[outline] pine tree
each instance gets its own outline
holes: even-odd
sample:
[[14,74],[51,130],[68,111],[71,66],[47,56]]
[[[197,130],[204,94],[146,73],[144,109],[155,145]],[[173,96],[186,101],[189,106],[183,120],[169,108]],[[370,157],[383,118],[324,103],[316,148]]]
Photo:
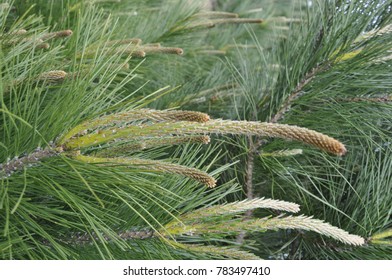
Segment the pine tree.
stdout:
[[64,1],[17,0],[0,3],[0,250],[2,259],[304,259],[390,259],[392,247],[391,100],[392,2],[388,0],[372,1],[293,1],[279,0],[249,1],[173,1],[68,0]]

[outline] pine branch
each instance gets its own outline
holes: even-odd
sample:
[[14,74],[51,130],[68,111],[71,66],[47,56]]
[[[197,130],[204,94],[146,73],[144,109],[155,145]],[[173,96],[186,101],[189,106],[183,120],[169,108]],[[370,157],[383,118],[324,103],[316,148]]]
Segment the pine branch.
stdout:
[[198,220],[206,218],[213,216],[218,216],[231,215],[241,213],[260,208],[271,209],[282,211],[291,212],[295,213],[300,211],[299,205],[294,203],[283,201],[270,199],[260,198],[254,198],[230,203],[226,204],[221,204],[199,209],[184,215],[182,217],[183,220],[191,220],[193,219]]
[[234,13],[218,11],[203,11],[193,15],[193,17],[198,18],[196,17],[207,18],[238,18],[239,16],[238,14]]
[[[103,239],[104,240],[109,242],[112,241],[112,237],[104,234],[100,234],[103,236],[98,237],[98,234],[94,232],[90,233],[75,232],[68,235],[70,236],[59,238],[61,237],[57,238],[63,243],[80,246],[91,244],[95,241],[99,241]],[[125,241],[134,240],[142,240],[147,239],[154,238],[154,231],[147,229],[140,229],[134,228],[136,229],[131,229],[124,231],[118,232],[116,237],[120,239]],[[42,241],[46,246],[52,244],[47,240]]]
[[241,250],[235,247],[225,247],[221,246],[203,245],[193,245],[181,244],[181,248],[189,250],[193,252],[203,253],[211,255],[222,256],[229,259],[248,260],[260,260],[260,258],[254,254],[243,250]]
[[79,125],[74,128],[69,132],[60,140],[60,144],[64,142],[74,136],[80,134],[85,134],[88,130],[92,131],[98,128],[103,128],[108,125],[110,126],[122,124],[126,124],[133,121],[145,119],[150,120],[157,122],[166,121],[182,121],[201,122],[205,122],[209,120],[209,115],[200,112],[186,111],[162,111],[150,109],[139,109],[123,113],[112,114],[110,115],[104,116],[94,120],[89,120]]
[[10,176],[15,172],[21,171],[25,168],[31,167],[38,164],[43,160],[51,157],[58,156],[62,151],[62,149],[55,147],[52,143],[52,145],[43,149],[39,148],[35,149],[33,152],[23,156],[17,157],[7,161],[6,163],[0,164],[0,179],[6,178]]
[[42,81],[52,83],[57,83],[61,82],[65,80],[69,74],[67,72],[60,70],[52,70],[54,71],[45,72],[39,75],[36,80],[38,81]]
[[317,66],[307,73],[306,73],[304,77],[297,85],[290,95],[289,95],[280,108],[273,116],[270,121],[272,123],[276,123],[280,121],[284,116],[290,108],[293,102],[302,95],[304,87],[308,85],[316,76],[317,75],[327,70],[331,67],[328,63],[324,63]]
[[[258,142],[254,143],[252,137],[248,137],[250,148],[249,146],[249,150],[247,154],[245,165],[245,180],[244,185],[247,199],[252,199],[254,198],[253,194],[254,190],[253,183],[253,177],[255,162],[255,156],[257,153],[259,148],[260,148],[262,141],[260,138]],[[246,231],[243,231],[237,236],[236,241],[237,243],[242,244],[246,235]],[[246,211],[244,219],[246,219],[252,216],[253,214],[253,209],[251,209]]]
[[67,29],[69,30],[64,30],[50,33],[46,34],[41,37],[42,40],[45,41],[56,38],[63,38],[71,36],[73,34],[72,30]]
[[[246,168],[245,169],[245,187],[247,199],[253,199],[253,179],[254,165],[255,155],[259,147],[255,146],[251,137],[247,137],[250,143],[249,152],[248,152],[245,164]],[[248,212],[247,216],[251,216],[251,212]]]
[[289,150],[279,150],[271,152],[262,152],[261,151],[260,156],[265,157],[288,157],[302,154],[303,152],[303,150],[301,149],[293,149]]
[[250,224],[246,226],[249,230],[251,228],[270,229],[300,229],[309,231],[310,230],[326,236],[331,237],[349,245],[353,245],[357,246],[365,244],[365,240],[361,237],[356,235],[352,235],[343,230],[333,226],[320,220],[314,219],[312,217],[300,216],[294,217],[293,215],[288,217],[279,217],[268,219],[263,219],[257,220]]
[[123,164],[129,166],[137,166],[144,169],[154,171],[161,171],[172,174],[177,174],[191,178],[209,187],[215,187],[216,181],[213,177],[206,173],[198,169],[188,167],[156,160],[151,160],[135,158],[102,158],[82,155],[78,154],[70,155],[80,161],[88,163],[102,164],[106,165],[111,164]]
[[161,136],[166,136],[175,134],[182,135],[201,133],[231,134],[236,135],[252,135],[268,137],[276,137],[291,140],[295,140],[312,145],[318,148],[340,156],[346,154],[346,149],[342,143],[330,137],[312,130],[295,126],[279,124],[242,121],[212,120],[202,123],[180,121],[173,123],[168,123],[164,122],[151,125],[129,126],[122,128],[103,130],[98,134],[90,134],[65,141],[70,133],[62,140],[61,144],[63,144],[65,150],[79,149],[82,147],[87,147],[107,142],[113,140],[123,138],[130,138],[150,136],[150,137]]
[[[231,235],[236,233],[240,233],[244,231],[259,231],[285,229],[291,229],[311,231],[333,238],[347,244],[357,246],[364,245],[366,241],[362,237],[350,234],[342,229],[333,226],[320,220],[305,216],[291,216],[285,217],[281,216],[270,218],[254,219],[256,218],[242,219],[238,220],[238,219],[203,220],[195,220],[193,216],[188,214],[180,218],[180,221],[174,221],[166,225],[162,234],[164,237],[168,234],[179,235],[197,235],[222,234]],[[241,210],[252,209],[259,203],[263,204],[261,199],[257,201],[253,201],[240,203],[246,207]],[[233,204],[230,206],[236,208],[237,204]],[[271,201],[273,206],[277,201]],[[226,206],[222,206],[225,208],[230,208]]]
[[140,141],[135,141],[128,143],[120,145],[109,145],[106,149],[98,150],[95,154],[96,156],[103,157],[110,157],[116,155],[123,155],[131,152],[148,149],[161,147],[168,146],[180,145],[190,143],[206,144],[210,143],[210,136],[201,135],[203,136],[198,135],[192,136],[184,136],[162,137],[150,138],[140,139]]

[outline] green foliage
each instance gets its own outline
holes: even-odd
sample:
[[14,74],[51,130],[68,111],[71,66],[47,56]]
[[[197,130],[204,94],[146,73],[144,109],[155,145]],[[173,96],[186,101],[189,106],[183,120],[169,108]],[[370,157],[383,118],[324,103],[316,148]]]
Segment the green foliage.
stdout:
[[[391,1],[288,1],[284,0],[244,1],[210,1],[214,5],[203,6],[207,1],[136,1],[68,0],[63,1],[16,0],[1,2],[0,10],[0,258],[5,259],[195,259],[231,258],[390,259],[392,247],[390,240],[392,194],[391,159],[391,64],[392,36]],[[339,139],[339,157],[317,151],[314,146],[327,150],[322,142],[306,133],[314,130]],[[301,205],[301,216],[281,216],[282,204]],[[308,128],[293,136],[264,129],[290,128],[294,125]],[[217,181],[217,188],[205,188],[201,175]],[[233,134],[240,136],[212,136],[210,145],[206,133]],[[180,110],[202,111],[206,114],[188,112],[185,118]],[[209,120],[208,116],[241,121]],[[257,200],[257,197],[269,197],[280,200]],[[83,139],[90,139],[89,145],[80,144]],[[273,140],[267,136],[279,137],[287,140]],[[235,23],[243,19],[250,24]]]

